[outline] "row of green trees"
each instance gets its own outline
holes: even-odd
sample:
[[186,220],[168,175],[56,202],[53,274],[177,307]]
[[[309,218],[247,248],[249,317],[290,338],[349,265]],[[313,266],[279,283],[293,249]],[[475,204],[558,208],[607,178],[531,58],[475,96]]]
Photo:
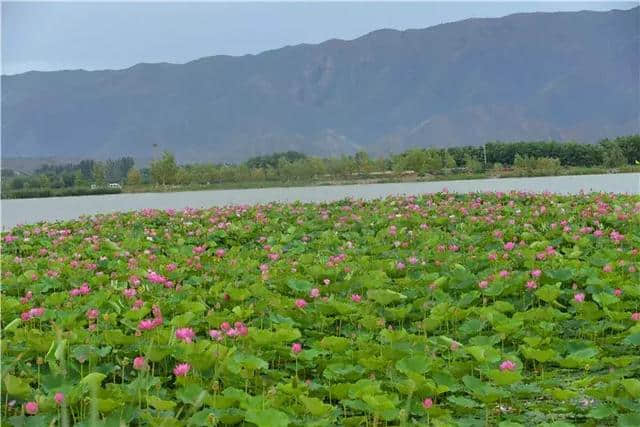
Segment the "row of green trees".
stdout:
[[359,152],[354,155],[328,158],[313,157],[293,151],[255,157],[239,164],[197,164],[179,165],[172,153],[166,152],[160,158],[153,161],[149,168],[136,169],[132,158],[128,157],[102,162],[91,160],[84,160],[76,164],[42,166],[30,176],[15,175],[10,170],[3,170],[3,190],[88,187],[93,184],[100,186],[114,182],[132,185],[203,185],[216,183],[308,181],[314,179],[346,179],[356,176],[382,175],[407,173],[424,174],[478,173],[488,169],[514,168],[528,173],[541,170],[556,174],[563,167],[570,166],[615,168],[640,161],[640,134],[611,139],[605,139],[596,144],[563,143],[552,141],[528,142],[492,142],[480,147],[474,146],[446,148],[411,149],[400,154],[374,159],[365,152]]
[[9,170],[3,170],[3,177],[9,178],[3,184],[4,189],[18,190],[27,189],[56,189],[82,187],[88,187],[92,184],[103,186],[109,183],[123,183],[126,179],[129,172],[134,166],[134,159],[130,157],[121,157],[123,158],[103,162],[91,160],[83,160],[78,163],[71,163],[60,165],[44,164],[29,175],[21,175]]
[[[563,166],[602,167],[613,168],[635,163],[640,160],[640,135],[631,135],[610,140],[606,139],[595,144],[562,143],[553,141],[504,143],[494,142],[478,147],[468,147],[413,149],[385,158],[372,158],[365,152],[359,152],[354,155],[329,158],[312,157],[293,151],[252,158],[242,164],[195,164],[179,166],[171,153],[165,152],[161,158],[152,163],[149,176],[154,184],[165,185],[181,185],[235,182],[288,181],[305,181],[321,178],[348,178],[356,175],[412,173],[421,174],[478,173],[488,169],[514,168],[523,171],[545,171],[557,174]],[[144,181],[134,169],[128,182],[134,185]]]

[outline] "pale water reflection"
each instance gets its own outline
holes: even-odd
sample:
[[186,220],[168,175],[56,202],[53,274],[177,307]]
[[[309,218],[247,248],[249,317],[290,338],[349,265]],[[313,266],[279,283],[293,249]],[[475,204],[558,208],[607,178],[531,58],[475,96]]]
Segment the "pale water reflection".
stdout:
[[586,191],[640,194],[640,173],[626,174],[594,175],[528,178],[470,180],[429,182],[374,184],[254,189],[197,191],[168,193],[147,193],[10,200],[3,200],[1,206],[2,228],[7,229],[21,223],[33,223],[45,220],[51,221],[72,219],[84,214],[93,214],[137,210],[145,208],[172,208],[224,206],[222,205],[266,203],[274,201],[289,202],[299,200],[305,202],[333,201],[348,197],[370,199],[400,194],[417,194],[437,192],[445,188],[449,191],[461,193],[484,191],[509,191],[513,190],[538,192],[549,191],[558,193],[573,194]]

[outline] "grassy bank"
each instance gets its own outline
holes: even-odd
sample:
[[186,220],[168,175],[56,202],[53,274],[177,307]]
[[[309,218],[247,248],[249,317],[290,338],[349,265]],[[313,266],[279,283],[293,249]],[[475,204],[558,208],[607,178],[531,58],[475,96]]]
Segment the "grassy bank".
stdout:
[[94,189],[83,187],[75,187],[73,188],[67,188],[55,189],[49,188],[39,189],[41,188],[30,189],[10,190],[2,192],[2,199],[40,198],[49,197],[81,196],[88,195],[117,194],[122,193],[123,190],[119,188],[98,188]]

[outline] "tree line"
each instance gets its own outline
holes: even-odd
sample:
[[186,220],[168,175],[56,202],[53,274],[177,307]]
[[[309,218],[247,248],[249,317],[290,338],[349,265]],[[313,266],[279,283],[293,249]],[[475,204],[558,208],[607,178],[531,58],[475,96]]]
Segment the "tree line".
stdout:
[[183,185],[237,182],[265,182],[305,181],[321,178],[347,178],[360,175],[400,174],[405,173],[425,174],[480,173],[490,169],[513,169],[532,174],[539,170],[557,174],[565,166],[616,168],[640,162],[640,134],[611,139],[605,139],[596,144],[567,143],[552,141],[526,142],[491,142],[483,146],[474,146],[443,148],[415,148],[390,157],[373,158],[365,152],[329,158],[314,157],[293,151],[254,157],[241,164],[192,164],[179,166],[171,153],[165,152],[161,158],[152,163],[149,175],[152,183],[163,185]]
[[30,175],[20,175],[9,169],[3,171],[3,178],[10,178],[7,185],[3,179],[3,190],[9,188],[13,190],[30,189],[58,189],[95,186],[104,186],[109,183],[124,183],[129,172],[134,166],[134,159],[130,157],[123,157],[119,159],[102,161],[88,160],[83,160],[78,163],[69,163],[61,165],[44,164],[38,168]]
[[130,157],[104,161],[84,160],[76,164],[56,165],[43,165],[30,176],[20,176],[9,170],[3,170],[3,190],[106,186],[109,182],[131,185],[206,185],[219,183],[308,181],[321,179],[346,179],[359,176],[381,176],[408,173],[422,175],[426,174],[443,175],[455,173],[480,173],[490,170],[514,169],[534,173],[538,171],[559,172],[562,167],[593,167],[614,168],[640,163],[640,134],[610,139],[605,139],[596,144],[581,144],[573,142],[540,141],[528,142],[490,142],[482,146],[474,146],[443,148],[414,148],[399,154],[375,158],[363,151],[354,154],[328,158],[310,156],[294,151],[254,157],[238,164],[191,164],[179,165],[171,152],[165,152],[147,168],[135,168],[134,160]]

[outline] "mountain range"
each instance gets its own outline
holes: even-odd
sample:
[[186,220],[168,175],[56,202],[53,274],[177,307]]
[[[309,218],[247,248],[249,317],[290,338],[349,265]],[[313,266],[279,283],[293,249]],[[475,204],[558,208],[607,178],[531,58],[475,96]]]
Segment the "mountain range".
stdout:
[[30,72],[2,77],[2,157],[151,157],[155,150],[170,149],[180,161],[240,161],[256,155],[291,150],[326,156],[365,150],[375,155],[402,151],[411,147],[476,145],[495,140],[574,140],[586,142],[640,131],[640,7],[626,10],[515,14],[500,18],[472,19],[407,31],[383,29],[349,41],[334,39],[315,45],[302,44],[245,56],[210,56],[182,64],[139,64],[123,70]]

